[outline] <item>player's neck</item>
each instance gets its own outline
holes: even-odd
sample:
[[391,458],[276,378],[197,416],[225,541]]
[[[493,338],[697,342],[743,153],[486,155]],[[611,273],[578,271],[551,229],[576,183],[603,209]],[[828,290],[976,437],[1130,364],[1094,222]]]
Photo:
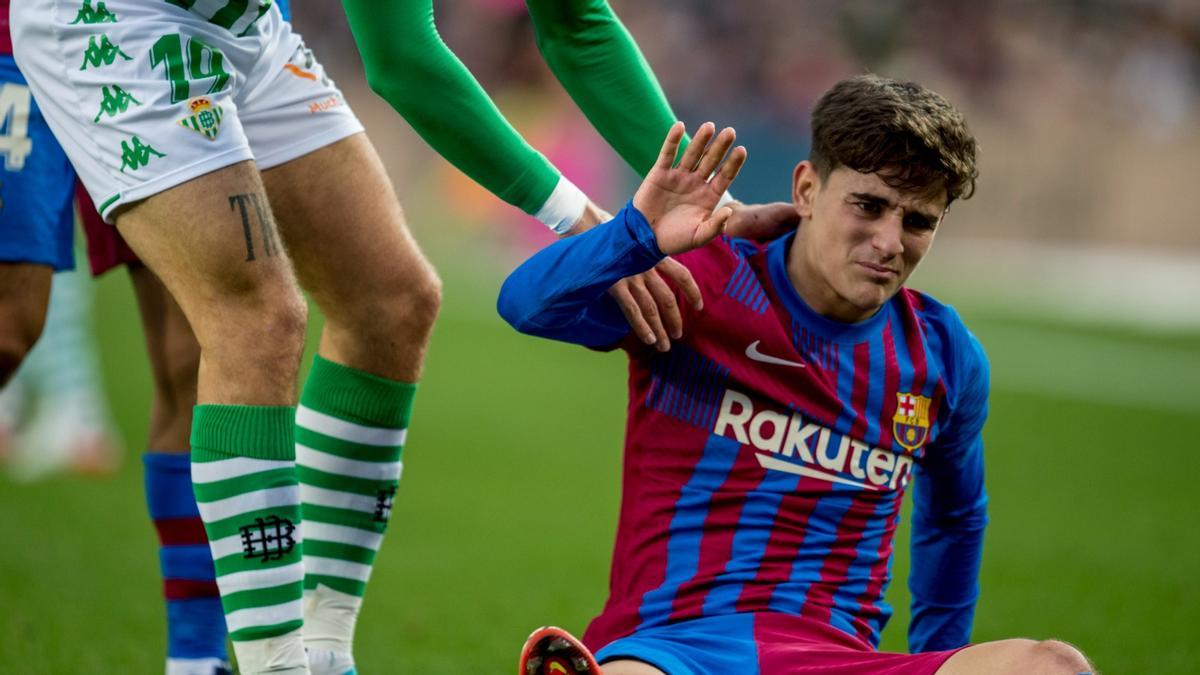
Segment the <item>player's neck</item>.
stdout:
[[847,324],[859,323],[873,316],[877,310],[866,311],[845,299],[824,279],[809,257],[811,248],[804,239],[802,225],[790,245],[787,257],[787,271],[789,279],[797,293],[807,306],[818,314],[831,320]]

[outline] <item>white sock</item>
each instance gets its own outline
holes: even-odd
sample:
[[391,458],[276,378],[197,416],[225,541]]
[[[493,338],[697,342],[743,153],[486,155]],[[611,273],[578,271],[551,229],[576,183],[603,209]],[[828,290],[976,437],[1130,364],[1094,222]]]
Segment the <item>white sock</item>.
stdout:
[[269,673],[273,675],[310,675],[300,629],[276,637],[257,640],[232,641],[238,664],[238,672],[244,675],[256,675],[260,673]]
[[[362,598],[332,589],[319,583],[314,589],[305,591],[303,635],[306,648],[311,651],[324,651],[351,655],[356,620],[362,604]],[[350,663],[354,663],[351,656]]]
[[185,659],[177,658],[168,658],[166,664],[165,675],[216,675],[220,673],[231,673],[228,663],[218,658]]

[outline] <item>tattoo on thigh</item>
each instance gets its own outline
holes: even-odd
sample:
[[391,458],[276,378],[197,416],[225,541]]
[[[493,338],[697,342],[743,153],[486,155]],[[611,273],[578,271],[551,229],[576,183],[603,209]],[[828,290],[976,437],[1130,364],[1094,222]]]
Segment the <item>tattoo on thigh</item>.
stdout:
[[254,241],[254,230],[252,220],[251,208],[258,221],[263,253],[268,257],[276,255],[280,247],[274,222],[264,196],[257,193],[246,193],[229,196],[230,210],[237,208],[240,212],[247,253],[245,261],[250,262],[256,260]]

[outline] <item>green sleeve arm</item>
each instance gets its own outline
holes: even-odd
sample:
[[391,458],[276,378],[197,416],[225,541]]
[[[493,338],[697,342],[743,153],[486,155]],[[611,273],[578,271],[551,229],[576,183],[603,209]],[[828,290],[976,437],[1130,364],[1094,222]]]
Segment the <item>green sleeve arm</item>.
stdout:
[[[605,0],[526,0],[536,32],[538,47],[553,73],[600,134],[639,175],[645,175],[654,164],[667,132],[676,119],[664,94],[651,69],[632,37]],[[686,146],[686,138],[679,151]]]
[[350,26],[362,58],[369,87],[388,102],[445,159],[500,198],[530,214],[537,213],[552,193],[561,174],[546,158],[530,146],[508,122],[460,60],[448,49],[435,28],[432,0],[342,0]]

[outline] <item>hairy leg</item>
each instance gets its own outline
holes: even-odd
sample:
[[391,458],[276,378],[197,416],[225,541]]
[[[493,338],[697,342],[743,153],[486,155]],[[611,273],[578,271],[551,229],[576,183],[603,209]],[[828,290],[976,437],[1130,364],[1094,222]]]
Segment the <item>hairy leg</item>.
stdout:
[[278,215],[281,231],[302,285],[327,317],[320,343],[320,354],[329,360],[393,380],[412,382],[418,381],[429,337],[440,303],[440,281],[405,226],[403,214],[377,155],[364,134],[358,134],[263,173],[263,180]]
[[937,675],[1077,675],[1081,673],[1093,673],[1094,669],[1083,654],[1073,646],[1057,640],[1038,641],[1027,639],[1009,639],[973,645],[956,653],[937,670]]
[[295,380],[302,348],[306,309],[296,286],[289,261],[278,240],[264,189],[253,164],[244,162],[216,171],[144,200],[118,215],[117,227],[138,256],[158,275],[189,321],[201,346],[196,399],[201,403],[253,405],[287,405],[295,403]]
[[39,264],[2,262],[0,266],[0,388],[7,384],[28,352],[37,341],[44,325],[49,298],[53,271],[50,266]]

